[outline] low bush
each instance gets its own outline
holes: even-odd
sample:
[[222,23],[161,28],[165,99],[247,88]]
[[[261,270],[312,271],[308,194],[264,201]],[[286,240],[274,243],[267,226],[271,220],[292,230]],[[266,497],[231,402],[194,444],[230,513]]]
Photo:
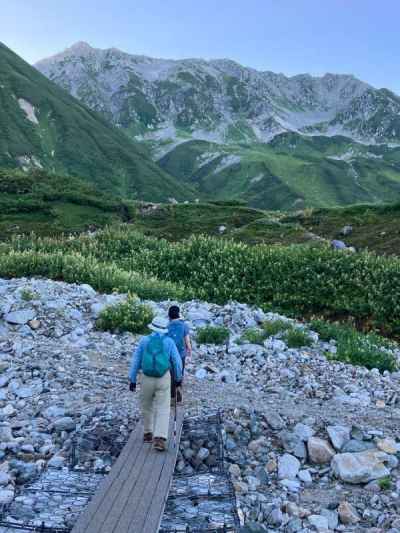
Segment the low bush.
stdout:
[[250,328],[246,330],[245,331],[238,342],[241,343],[247,342],[247,343],[263,345],[263,344],[265,340],[268,336],[264,330],[257,328]]
[[376,341],[376,336],[372,335],[364,335],[356,332],[343,334],[338,340],[336,358],[341,361],[359,366],[363,366],[369,369],[377,368],[381,372],[388,371],[392,372],[396,370],[398,365],[393,354],[387,351],[387,347]]
[[42,253],[34,251],[12,252],[0,255],[0,277],[9,278],[29,276],[41,276],[56,280],[61,280],[71,283],[88,283],[95,289],[102,292],[107,292],[134,293],[144,299],[164,300],[169,299],[181,300],[189,294],[184,290],[169,282],[160,281],[154,278],[133,272],[129,272],[119,268],[113,263],[102,263],[93,257],[85,257],[77,253],[65,254],[61,252],[49,253]]
[[293,327],[288,328],[284,334],[283,339],[289,348],[298,348],[310,346],[314,343],[308,331],[297,327]]
[[325,342],[328,342],[332,340],[337,340],[343,330],[346,326],[341,325],[318,319],[316,319],[311,321],[309,325],[310,329],[318,333],[321,340]]
[[273,321],[267,321],[262,324],[262,327],[267,337],[275,335],[284,332],[292,327],[291,323],[287,321],[283,320],[275,320]]
[[214,344],[221,345],[227,342],[229,338],[230,333],[228,328],[221,326],[208,326],[201,328],[197,331],[196,340],[200,344]]
[[364,366],[369,369],[376,368],[382,372],[386,370],[391,371],[395,371],[398,365],[394,356],[389,350],[395,346],[393,342],[374,333],[364,334],[359,332],[354,328],[349,325],[344,325],[335,323],[331,323],[321,320],[315,320],[310,323],[310,328],[319,334],[321,340],[326,341],[335,340],[337,344],[337,351],[334,357],[335,359],[358,366]]
[[381,490],[386,491],[391,489],[393,485],[391,478],[388,476],[378,480],[378,484]]
[[150,306],[141,303],[136,296],[130,295],[127,300],[117,304],[106,307],[100,314],[95,326],[101,330],[107,330],[113,332],[119,332],[126,331],[137,334],[148,332],[147,326],[152,320],[154,316],[153,310]]
[[23,301],[31,301],[38,298],[38,294],[35,292],[27,288],[21,289],[20,296]]

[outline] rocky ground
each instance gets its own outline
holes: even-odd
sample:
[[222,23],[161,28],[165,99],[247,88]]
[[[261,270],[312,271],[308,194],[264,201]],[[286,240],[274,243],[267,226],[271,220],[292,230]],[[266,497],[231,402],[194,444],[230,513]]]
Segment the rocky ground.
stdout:
[[[314,346],[302,349],[288,349],[280,336],[268,338],[263,346],[235,343],[244,330],[266,319],[277,319],[277,315],[266,316],[262,311],[238,304],[219,306],[196,302],[183,304],[183,312],[193,329],[209,324],[228,326],[232,334],[228,346],[194,345],[194,359],[188,363],[185,404],[188,415],[208,414],[221,409],[224,422],[225,460],[235,488],[239,516],[248,531],[371,531],[400,531],[400,473],[398,462],[400,455],[400,373],[384,374],[335,362],[325,356],[336,352],[334,343],[322,343],[314,333]],[[75,462],[89,472],[106,474],[138,418],[137,396],[129,393],[126,379],[131,353],[138,339],[130,334],[116,335],[95,330],[95,320],[102,308],[117,301],[121,296],[98,294],[88,285],[71,285],[39,279],[0,280],[0,503],[34,509],[41,492],[30,491],[28,503],[21,489],[35,482],[42,472],[63,472]],[[213,464],[215,442],[184,443],[177,468],[185,472],[205,470]],[[151,303],[157,312],[165,313],[170,302]]]

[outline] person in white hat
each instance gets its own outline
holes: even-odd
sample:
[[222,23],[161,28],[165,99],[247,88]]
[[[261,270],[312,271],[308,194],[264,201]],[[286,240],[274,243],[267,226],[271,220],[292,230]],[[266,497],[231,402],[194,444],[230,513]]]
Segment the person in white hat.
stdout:
[[141,382],[141,404],[144,426],[144,442],[153,443],[154,448],[159,451],[165,451],[167,446],[170,412],[170,400],[171,378],[177,387],[181,387],[182,377],[182,360],[173,340],[166,335],[168,331],[168,322],[163,316],[156,316],[148,327],[153,333],[142,338],[137,348],[133,354],[129,376],[130,381],[129,388],[133,393],[136,389],[137,376],[140,370],[143,374]]

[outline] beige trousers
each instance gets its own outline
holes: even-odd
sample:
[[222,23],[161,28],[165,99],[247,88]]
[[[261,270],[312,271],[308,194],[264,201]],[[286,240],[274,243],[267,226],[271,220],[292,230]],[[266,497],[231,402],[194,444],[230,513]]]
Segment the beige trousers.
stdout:
[[170,398],[171,376],[169,371],[161,378],[156,378],[142,375],[141,384],[141,404],[144,426],[144,433],[152,432],[154,437],[159,437],[168,438],[170,411]]

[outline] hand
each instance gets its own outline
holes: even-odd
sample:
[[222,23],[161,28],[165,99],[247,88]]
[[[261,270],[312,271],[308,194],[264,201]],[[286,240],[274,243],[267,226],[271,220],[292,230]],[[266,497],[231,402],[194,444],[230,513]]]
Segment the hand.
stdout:
[[136,390],[136,383],[134,383],[130,382],[129,386],[129,390],[132,392],[135,392]]

